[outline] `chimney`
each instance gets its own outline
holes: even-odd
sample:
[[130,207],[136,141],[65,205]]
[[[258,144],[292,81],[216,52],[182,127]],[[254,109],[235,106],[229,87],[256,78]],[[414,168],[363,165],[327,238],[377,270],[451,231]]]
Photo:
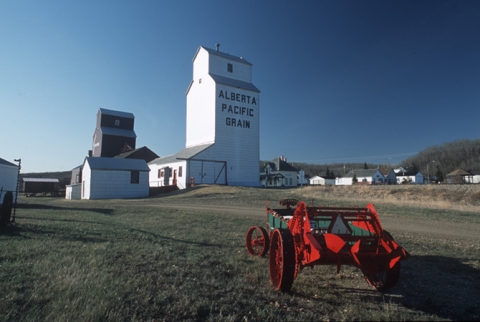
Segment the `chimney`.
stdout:
[[218,43],[215,44],[216,49],[217,53],[219,50],[220,44]]

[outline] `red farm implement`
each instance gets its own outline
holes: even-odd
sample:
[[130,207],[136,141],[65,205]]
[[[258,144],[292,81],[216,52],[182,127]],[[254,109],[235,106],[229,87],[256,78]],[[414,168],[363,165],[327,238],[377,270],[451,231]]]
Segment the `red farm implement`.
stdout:
[[282,199],[279,204],[286,208],[272,209],[266,206],[266,228],[255,226],[250,227],[246,236],[246,248],[251,256],[263,256],[268,253],[270,280],[276,290],[289,291],[299,271],[305,267],[312,267],[316,265],[335,265],[338,274],[342,265],[354,265],[360,269],[368,283],[378,290],[383,291],[395,285],[398,281],[400,270],[400,261],[406,259],[410,256],[406,250],[396,243],[390,234],[382,228],[377,212],[372,204],[368,204],[365,208],[307,207],[304,202],[300,202],[296,208],[291,208],[297,205],[298,201],[294,199]]

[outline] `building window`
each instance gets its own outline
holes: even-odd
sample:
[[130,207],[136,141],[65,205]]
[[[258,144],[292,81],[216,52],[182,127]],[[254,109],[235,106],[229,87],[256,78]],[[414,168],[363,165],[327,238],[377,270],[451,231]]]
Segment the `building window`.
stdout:
[[172,176],[173,170],[170,166],[169,168],[169,178],[173,177]]
[[163,171],[160,169],[158,169],[158,172],[157,177],[159,178],[163,177]]
[[182,177],[182,166],[179,166],[179,170],[178,174],[179,172],[178,176],[181,177]]
[[227,71],[231,73],[233,73],[233,65],[229,63],[227,65]]
[[139,171],[131,171],[131,183],[134,184],[138,184],[139,182]]
[[119,126],[120,124],[120,120],[115,120],[115,126]]
[[202,78],[199,78],[199,84],[203,83],[202,82]]

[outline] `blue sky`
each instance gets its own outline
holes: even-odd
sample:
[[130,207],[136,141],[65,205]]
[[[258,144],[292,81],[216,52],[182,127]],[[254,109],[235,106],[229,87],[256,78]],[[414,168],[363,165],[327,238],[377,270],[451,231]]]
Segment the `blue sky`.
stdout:
[[6,1],[0,1],[0,157],[9,161],[22,157],[22,172],[67,171],[81,164],[91,147],[99,107],[134,113],[138,147],[146,146],[161,156],[172,155],[185,147],[185,94],[192,77],[192,59],[199,45],[212,48],[220,42],[220,51],[245,58],[253,64],[253,82],[260,90],[260,158],[268,161],[283,154],[291,162],[324,163],[363,162],[396,164],[428,147],[464,138],[479,139],[480,110],[480,1],[126,1]]

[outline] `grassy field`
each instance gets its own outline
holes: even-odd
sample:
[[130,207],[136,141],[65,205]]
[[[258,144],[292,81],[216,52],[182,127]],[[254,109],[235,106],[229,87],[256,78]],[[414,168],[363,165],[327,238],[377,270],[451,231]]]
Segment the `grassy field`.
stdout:
[[[277,200],[282,197],[297,197],[325,204],[363,204],[374,199],[381,217],[429,220],[438,224],[455,222],[459,225],[480,225],[474,201],[464,202],[467,208],[460,210],[446,206],[441,212],[429,203],[425,207],[386,198],[382,194],[368,195],[371,191],[344,194],[312,189],[272,190],[248,188],[204,186],[189,190],[141,200],[71,201],[46,197],[20,198],[15,225],[0,228],[0,319],[7,321],[29,320],[125,321],[201,320],[214,321],[326,320],[480,320],[480,247],[477,238],[450,238],[398,228],[392,230],[397,241],[411,253],[412,257],[404,263],[399,285],[382,294],[369,287],[357,268],[343,266],[340,275],[334,275],[335,267],[323,266],[303,270],[295,281],[291,292],[285,294],[273,291],[269,281],[267,258],[250,258],[245,249],[244,240],[247,229],[253,225],[264,225],[264,199]],[[237,212],[223,210],[237,207]]]

